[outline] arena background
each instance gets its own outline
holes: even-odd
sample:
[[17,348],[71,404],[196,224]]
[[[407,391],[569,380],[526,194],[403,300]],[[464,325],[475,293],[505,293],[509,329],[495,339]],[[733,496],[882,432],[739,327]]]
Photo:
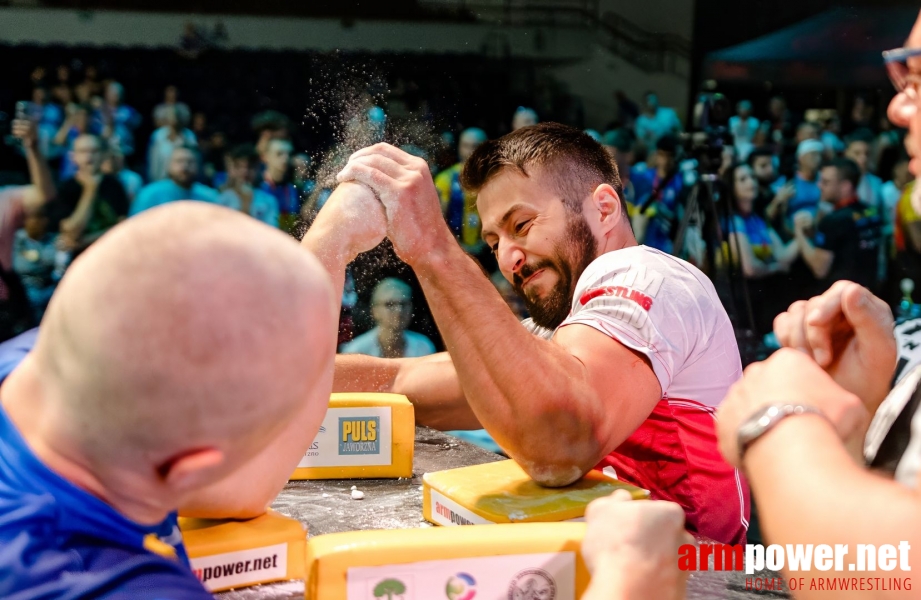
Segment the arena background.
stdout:
[[[824,0],[785,2],[714,0],[477,0],[316,1],[295,3],[279,0],[255,2],[163,1],[0,1],[0,130],[6,142],[0,155],[0,185],[28,181],[23,154],[8,134],[18,101],[31,101],[36,86],[53,89],[61,66],[68,70],[67,87],[116,81],[124,87],[123,103],[137,110],[134,151],[126,156],[127,167],[146,176],[148,142],[157,128],[151,115],[171,84],[191,110],[189,126],[197,137],[205,168],[199,181],[219,187],[213,176],[223,171],[223,151],[239,143],[257,141],[252,118],[271,109],[290,118],[293,153],[306,153],[312,161],[306,178],[322,188],[337,155],[362,141],[350,138],[348,122],[372,104],[386,113],[387,139],[423,151],[437,173],[454,163],[458,136],[464,128],[478,127],[494,138],[509,131],[517,107],[531,107],[542,121],[557,121],[603,134],[629,128],[630,111],[641,110],[645,92],[654,90],[661,106],[674,108],[686,132],[695,129],[693,115],[703,93],[723,93],[734,113],[736,101],[751,100],[755,117],[764,121],[772,96],[785,99],[791,128],[777,157],[783,173],[792,177],[795,127],[815,118],[819,136],[830,114],[839,117],[839,140],[865,125],[873,141],[900,147],[900,136],[880,123],[892,91],[879,57],[880,49],[900,46],[918,5],[910,1],[878,0],[843,3]],[[439,349],[442,344],[411,271],[384,248],[353,268],[357,295],[342,342],[372,327],[371,295],[375,285],[387,275],[404,279],[415,289],[411,329],[427,335]],[[901,300],[892,267],[878,288],[896,308]],[[872,165],[882,182],[889,182],[899,157],[893,154]],[[67,147],[46,148],[57,174]],[[872,116],[866,123],[850,123],[856,101]],[[767,330],[754,331],[757,346]],[[308,203],[309,191],[301,189],[301,202]]]

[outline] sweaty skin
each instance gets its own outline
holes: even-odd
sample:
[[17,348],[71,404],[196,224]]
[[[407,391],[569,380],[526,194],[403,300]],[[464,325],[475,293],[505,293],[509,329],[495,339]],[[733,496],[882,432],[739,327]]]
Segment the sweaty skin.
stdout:
[[76,260],[53,297],[33,351],[7,379],[2,388],[2,405],[38,458],[70,482],[100,498],[134,521],[147,524],[159,522],[179,506],[206,517],[258,515],[286,481],[304,452],[273,453],[274,462],[256,464],[259,452],[271,451],[293,426],[298,428],[300,445],[307,448],[325,413],[331,383],[335,338],[330,334],[337,312],[330,280],[316,259],[284,234],[237,212],[203,203],[183,202],[156,208],[114,228]]

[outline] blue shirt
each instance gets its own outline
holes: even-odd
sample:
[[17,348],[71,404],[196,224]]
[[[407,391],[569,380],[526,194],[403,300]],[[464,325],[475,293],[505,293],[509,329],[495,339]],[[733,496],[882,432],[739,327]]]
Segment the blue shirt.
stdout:
[[[253,195],[250,204],[249,211],[249,215],[258,220],[266,224],[277,228],[279,225],[279,214],[278,205],[276,199],[268,194],[258,189],[253,189]],[[239,195],[233,189],[228,189],[219,195],[217,203],[233,210],[242,211],[242,201]]]
[[788,201],[787,212],[787,216],[792,219],[793,215],[802,210],[807,210],[815,214],[820,201],[821,192],[816,182],[803,180],[798,174],[794,177],[795,195]]
[[[649,218],[643,244],[670,254],[674,251],[674,242],[672,238],[672,231],[677,222],[679,202],[683,187],[683,181],[680,173],[673,174],[667,182],[662,182],[655,170],[649,170],[638,177],[635,185],[644,189],[644,196],[636,195],[638,208],[645,205],[644,212]],[[651,194],[657,194],[657,198],[651,198]]]
[[196,200],[217,204],[218,192],[210,187],[195,182],[190,189],[183,188],[170,179],[163,179],[149,184],[141,189],[133,201],[130,209],[129,216],[133,216],[145,210],[167,203],[183,200]]
[[[191,571],[174,513],[158,525],[144,526],[129,520],[103,501],[78,488],[49,469],[35,456],[5,412],[0,408],[0,596],[6,600],[74,600],[78,599],[213,600]],[[4,379],[32,348],[38,331],[34,329],[0,345],[0,379]]]

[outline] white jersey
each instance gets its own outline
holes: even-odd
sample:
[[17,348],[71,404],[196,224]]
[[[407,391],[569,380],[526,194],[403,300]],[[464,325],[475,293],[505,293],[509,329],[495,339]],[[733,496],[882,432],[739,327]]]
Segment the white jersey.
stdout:
[[[685,261],[647,246],[637,246],[606,253],[595,260],[585,270],[577,283],[570,314],[559,327],[577,324],[590,326],[615,339],[624,345],[647,356],[660,383],[664,399],[687,400],[709,407],[718,407],[731,385],[741,378],[742,368],[735,335],[730,321],[709,278],[698,269]],[[526,326],[534,333],[549,338],[553,334],[526,321]]]
[[[709,278],[689,263],[650,247],[638,246],[606,253],[589,264],[577,283],[570,314],[559,327],[585,324],[647,357],[662,388],[662,398],[641,426],[595,468],[607,471],[612,468],[618,478],[649,490],[653,498],[675,501],[685,509],[687,526],[691,531],[724,543],[744,543],[749,513],[747,488],[738,472],[728,465],[719,453],[713,415],[732,384],[741,379],[742,367],[732,325]],[[524,323],[533,333],[552,338],[552,332]]]

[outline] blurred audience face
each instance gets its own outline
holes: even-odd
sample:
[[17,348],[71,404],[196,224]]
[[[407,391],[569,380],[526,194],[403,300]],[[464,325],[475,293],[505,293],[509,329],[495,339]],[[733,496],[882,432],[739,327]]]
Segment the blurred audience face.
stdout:
[[94,135],[81,135],[75,139],[72,152],[73,160],[80,172],[91,174],[99,174],[102,160],[102,148],[100,140]]
[[179,119],[178,112],[175,107],[169,106],[162,112],[162,121],[164,126],[174,130],[179,129]]
[[232,186],[243,184],[251,184],[255,176],[255,171],[254,166],[250,160],[246,158],[239,158],[233,159],[228,157],[225,160],[228,184]]
[[76,130],[81,133],[86,133],[89,129],[89,112],[86,108],[80,107],[75,111],[73,119],[73,125]]
[[397,279],[389,278],[382,281],[375,289],[372,296],[372,316],[376,324],[383,330],[394,333],[402,333],[407,329],[411,321],[413,309],[411,291],[408,285]]
[[675,168],[675,156],[670,152],[660,149],[655,152],[654,157],[654,161],[655,167],[660,174],[670,173]]
[[821,192],[821,200],[837,206],[842,201],[852,197],[855,192],[851,183],[841,177],[837,168],[833,166],[826,166],[821,171],[818,184]]
[[751,116],[752,112],[752,103],[747,100],[743,100],[738,103],[737,110],[738,114],[741,118],[746,119]]
[[481,129],[475,128],[469,128],[462,132],[458,146],[458,157],[461,163],[465,163],[479,145],[486,141],[487,137],[485,133]]
[[746,165],[741,165],[736,167],[733,175],[734,193],[736,200],[738,212],[744,215],[749,215],[752,211],[755,198],[757,194],[757,186],[751,168]]
[[56,70],[56,74],[58,83],[62,83],[66,84],[69,83],[70,77],[70,71],[68,66],[64,65],[59,65]]
[[165,88],[164,93],[164,103],[169,104],[175,104],[178,100],[178,91],[177,87],[173,85],[170,85]]
[[819,134],[818,127],[814,124],[810,122],[803,122],[797,129],[796,138],[796,142],[799,143],[808,139],[818,139]]
[[845,156],[855,162],[862,173],[866,173],[868,168],[869,154],[869,145],[866,141],[860,140],[856,140],[849,143],[845,152]]
[[822,160],[822,156],[820,152],[807,152],[800,156],[798,160],[801,170],[811,173],[815,173],[821,165]]
[[644,99],[644,108],[647,112],[651,113],[655,113],[659,106],[659,101],[656,93],[647,93]]
[[74,88],[74,92],[76,97],[76,101],[81,104],[88,104],[92,97],[92,87],[85,83],[81,83]]
[[43,214],[39,213],[40,214],[26,215],[24,222],[24,228],[28,236],[34,240],[41,240],[45,235],[47,231],[48,219]]
[[105,95],[105,99],[108,104],[112,106],[117,106],[121,103],[123,94],[123,86],[116,82],[111,82],[106,88]]
[[46,88],[41,87],[37,87],[33,89],[32,98],[32,102],[38,105],[44,105],[47,101],[48,96]]
[[776,180],[777,176],[775,170],[773,158],[769,156],[756,156],[752,162],[752,168],[754,177],[762,184],[766,185],[772,183]]
[[290,163],[290,159],[293,148],[289,141],[281,139],[273,139],[269,144],[263,156],[263,160],[266,166],[267,173],[278,183],[286,174]]
[[302,153],[298,153],[292,157],[291,162],[294,176],[297,181],[302,182],[308,179],[312,162],[310,157],[306,154]]
[[177,147],[172,153],[168,169],[168,174],[169,178],[182,188],[190,188],[194,182],[198,172],[198,160],[195,152],[190,149],[182,147]]
[[118,146],[114,144],[105,152],[101,167],[101,172],[112,175],[116,175],[124,169],[124,156]]
[[514,114],[512,124],[512,131],[516,130],[520,128],[537,124],[538,120],[536,112],[528,108],[520,107]]
[[197,133],[201,133],[206,131],[207,127],[207,117],[204,113],[200,112],[196,112],[192,118],[192,128],[193,132]]
[[784,99],[779,97],[772,97],[769,103],[769,113],[774,120],[779,120],[784,116],[786,109],[786,103]]

